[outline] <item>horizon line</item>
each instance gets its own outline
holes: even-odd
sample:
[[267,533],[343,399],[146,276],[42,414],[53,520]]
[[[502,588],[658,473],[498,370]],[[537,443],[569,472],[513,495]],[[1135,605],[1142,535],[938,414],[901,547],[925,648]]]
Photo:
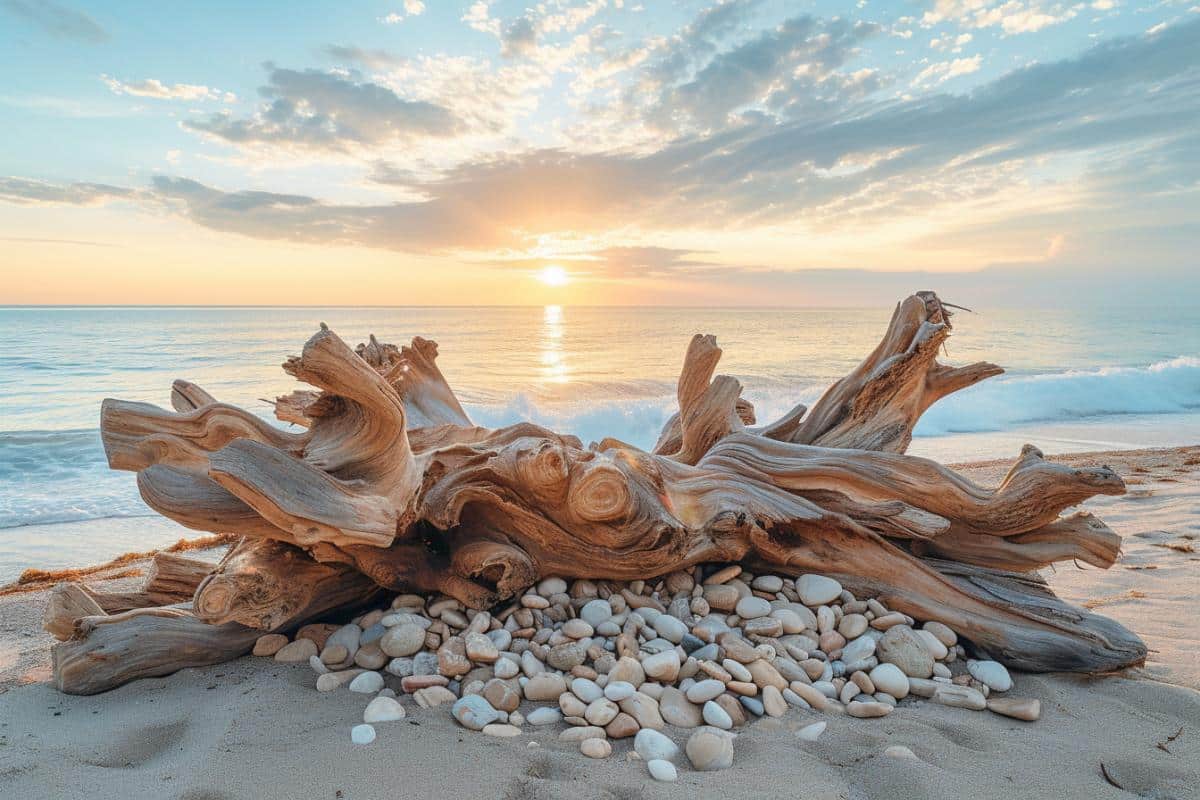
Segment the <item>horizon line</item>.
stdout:
[[[652,309],[777,311],[800,310],[871,310],[884,309],[902,301],[902,297],[895,300],[875,304],[849,305],[816,304],[812,305],[717,305],[635,304],[582,304],[574,303],[508,304],[229,304],[222,303],[202,304],[140,303],[136,304],[78,304],[74,303],[54,304],[0,304],[0,311],[17,310],[61,310],[82,309],[93,310],[116,309],[222,309],[237,310],[270,309],[537,309],[553,307],[591,309]],[[1113,307],[1130,309],[1162,308],[1164,303],[1133,303],[1115,300],[1110,304],[1089,304],[1077,307],[1076,310],[1101,310]],[[1021,302],[990,307],[1002,310],[1033,309],[1063,309],[1062,303],[1048,303],[1045,307]],[[963,310],[967,313],[983,313],[979,311]]]

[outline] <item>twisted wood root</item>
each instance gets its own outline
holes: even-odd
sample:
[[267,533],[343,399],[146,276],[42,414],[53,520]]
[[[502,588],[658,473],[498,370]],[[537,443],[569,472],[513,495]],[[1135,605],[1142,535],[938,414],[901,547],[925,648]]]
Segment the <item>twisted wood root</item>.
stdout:
[[[1064,603],[1026,571],[1071,558],[1109,567],[1120,552],[1117,536],[1091,515],[1058,516],[1090,496],[1124,492],[1122,480],[1107,468],[1071,469],[1047,462],[1036,448],[1027,445],[1000,487],[981,487],[934,461],[903,455],[920,414],[939,398],[1002,371],[991,363],[946,367],[934,358],[951,330],[949,311],[931,291],[901,301],[877,350],[806,412],[803,405],[759,428],[735,378],[715,374],[721,352],[712,336],[696,336],[689,345],[678,387],[680,413],[669,421],[652,453],[609,439],[586,448],[576,439],[525,423],[491,431],[473,426],[435,363],[436,345],[420,338],[404,349],[371,340],[354,351],[324,326],[284,370],[316,388],[286,395],[275,404],[279,418],[304,425],[302,433],[284,433],[186,383],[175,383],[171,412],[142,404],[104,401],[102,436],[111,466],[136,471],[143,497],[155,510],[190,527],[248,537],[201,587],[185,624],[173,613],[134,623],[173,638],[211,620],[199,637],[208,642],[214,631],[276,629],[320,609],[359,600],[374,587],[442,592],[477,608],[511,597],[544,575],[625,580],[650,578],[699,563],[742,560],[785,574],[824,573],[917,618],[945,622],[991,656],[1026,670],[1106,671],[1141,662],[1147,651],[1141,641],[1116,623]],[[84,681],[79,660],[63,657],[75,677],[62,685],[94,687],[138,673],[142,667]],[[87,622],[68,644],[82,649],[102,626]]]

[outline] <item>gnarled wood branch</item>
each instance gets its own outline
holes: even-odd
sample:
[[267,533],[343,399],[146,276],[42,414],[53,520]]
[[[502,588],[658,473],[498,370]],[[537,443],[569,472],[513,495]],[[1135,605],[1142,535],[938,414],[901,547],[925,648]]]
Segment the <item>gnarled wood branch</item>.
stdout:
[[735,379],[724,375],[713,378],[713,374],[722,354],[714,336],[696,334],[690,343],[678,383],[677,395],[680,411],[668,421],[653,452],[669,456],[685,464],[695,464],[713,444],[733,432],[743,428],[743,422],[738,413],[748,414],[750,423],[754,421],[752,407],[737,408],[742,385]]
[[[711,335],[692,339],[678,385],[679,414],[669,421],[652,453],[609,439],[585,449],[577,439],[525,423],[490,431],[472,426],[434,362],[437,347],[421,338],[402,349],[371,340],[354,351],[324,326],[284,369],[314,387],[277,402],[277,416],[306,424],[303,434],[278,433],[189,386],[176,387],[178,413],[106,400],[104,441],[113,467],[134,470],[149,505],[188,526],[249,537],[197,593],[197,613],[227,629],[233,619],[264,629],[275,625],[300,603],[288,581],[318,587],[361,580],[394,590],[439,591],[481,608],[515,595],[543,575],[619,579],[649,578],[704,562],[743,560],[786,574],[822,572],[920,619],[943,621],[997,659],[1027,669],[1111,670],[1143,660],[1146,646],[1118,624],[1064,603],[1021,571],[1072,558],[1107,567],[1116,557],[1120,540],[1090,515],[1059,518],[1060,512],[1094,495],[1122,493],[1123,482],[1107,468],[1072,469],[1047,462],[1036,448],[1027,447],[998,488],[981,487],[931,460],[903,455],[921,413],[939,398],[1001,371],[990,363],[945,367],[934,358],[950,332],[949,313],[934,294],[924,291],[901,302],[876,352],[826,393],[807,416],[802,406],[760,429],[736,379],[714,375],[721,353]],[[194,624],[169,616],[136,624],[194,634]],[[315,561],[263,557],[272,548],[306,549]]]
[[902,453],[908,448],[917,420],[928,407],[946,395],[1003,372],[998,366],[983,361],[955,369],[939,364],[935,358],[951,331],[950,313],[933,292],[923,291],[906,298],[896,308],[884,338],[873,352],[854,370],[827,390],[804,420],[794,431],[777,437],[794,443]]

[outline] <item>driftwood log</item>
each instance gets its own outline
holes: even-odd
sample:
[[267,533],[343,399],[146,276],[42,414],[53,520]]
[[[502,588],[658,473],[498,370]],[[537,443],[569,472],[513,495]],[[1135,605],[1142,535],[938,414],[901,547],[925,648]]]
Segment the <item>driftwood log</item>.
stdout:
[[[807,410],[801,406],[759,427],[736,379],[715,373],[721,354],[713,336],[693,337],[678,382],[678,409],[649,453],[611,438],[585,447],[578,439],[526,423],[492,430],[473,425],[436,364],[437,344],[420,338],[401,348],[371,340],[353,350],[325,325],[283,367],[310,387],[278,398],[276,416],[301,428],[286,432],[181,380],[172,388],[173,409],[108,399],[102,407],[102,438],[111,467],[134,471],[143,497],[152,508],[190,528],[246,537],[211,574],[197,583],[191,609],[139,609],[108,617],[81,614],[54,655],[57,681],[65,692],[97,692],[135,677],[233,657],[247,651],[257,633],[293,627],[318,615],[361,604],[377,589],[445,593],[474,608],[492,607],[547,575],[620,580],[650,578],[705,562],[741,561],[783,574],[822,573],[917,619],[942,621],[989,655],[1019,669],[1101,672],[1141,663],[1145,644],[1117,623],[1060,601],[1033,571],[1055,562],[1077,560],[1108,568],[1119,556],[1120,538],[1090,514],[1059,515],[1092,495],[1123,493],[1123,481],[1109,468],[1073,469],[1047,462],[1036,448],[1027,445],[999,487],[983,488],[933,461],[904,454],[921,413],[941,397],[1003,371],[989,362],[951,368],[935,360],[951,329],[950,312],[931,291],[901,301],[876,351]],[[66,615],[89,607],[76,596],[64,599]]]

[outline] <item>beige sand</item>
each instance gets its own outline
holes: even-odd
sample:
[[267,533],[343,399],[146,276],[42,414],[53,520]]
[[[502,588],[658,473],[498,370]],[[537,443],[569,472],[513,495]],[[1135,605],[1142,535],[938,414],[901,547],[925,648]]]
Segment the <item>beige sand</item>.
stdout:
[[[629,743],[618,743],[610,760],[594,763],[556,740],[559,727],[532,729],[518,739],[494,739],[468,732],[451,722],[445,709],[422,711],[406,699],[408,720],[378,725],[379,737],[371,746],[352,746],[348,729],[360,720],[366,698],[343,691],[318,695],[310,669],[253,658],[134,684],[91,699],[62,696],[45,684],[49,638],[36,629],[43,597],[35,593],[0,598],[0,798],[433,798],[584,798],[699,797],[744,798],[1040,798],[1200,798],[1200,460],[1200,448],[1068,456],[1064,461],[1111,464],[1131,483],[1128,496],[1088,503],[1126,539],[1123,559],[1109,572],[1061,566],[1051,580],[1063,596],[1095,605],[1140,633],[1153,650],[1146,668],[1127,676],[1016,675],[1012,695],[1040,698],[1044,716],[1034,724],[912,700],[882,721],[793,712],[781,720],[758,720],[737,738],[735,767],[719,774],[681,770],[677,785],[654,784],[640,763],[628,763]],[[964,471],[983,483],[998,480],[1008,465],[998,462],[967,467]],[[829,725],[818,743],[801,743],[793,731],[818,719]],[[917,762],[882,756],[890,744],[905,744],[919,756]],[[1128,792],[1111,786],[1102,776],[1100,762]]]

